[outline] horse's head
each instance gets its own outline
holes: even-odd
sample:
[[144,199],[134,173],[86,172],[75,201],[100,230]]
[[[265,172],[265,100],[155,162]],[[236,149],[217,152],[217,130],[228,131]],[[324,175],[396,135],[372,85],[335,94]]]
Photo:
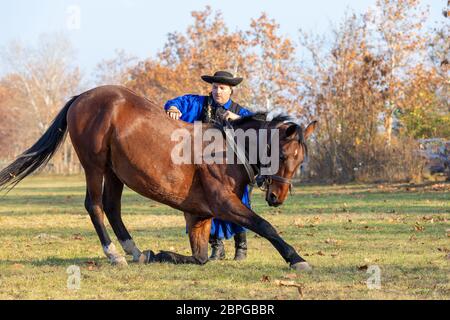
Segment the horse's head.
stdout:
[[[282,115],[278,116],[271,120],[267,120],[267,113],[258,113],[258,114],[240,119],[233,122],[233,126],[244,130],[253,129],[260,130],[258,136],[258,143],[259,149],[257,153],[260,155],[261,147],[265,149],[268,153],[269,162],[262,165],[262,159],[258,157],[258,166],[261,174],[257,177],[258,185],[266,190],[266,201],[271,206],[279,206],[285,201],[292,186],[292,177],[300,166],[305,160],[307,156],[307,150],[306,141],[314,131],[317,125],[317,121],[311,122],[305,129],[293,122],[293,118],[288,116]],[[278,139],[273,140],[273,136],[268,132],[264,137],[268,140],[261,138],[261,128],[270,131],[276,130]],[[245,148],[248,154],[249,148]],[[275,161],[277,165],[274,165]]]
[[277,173],[272,175],[264,176],[263,184],[265,185],[266,193],[266,201],[271,206],[279,206],[285,201],[292,185],[291,179],[297,170],[307,157],[307,150],[306,141],[314,131],[317,125],[317,121],[312,121],[305,130],[300,126],[292,122],[283,123],[276,126],[279,131],[279,165]]

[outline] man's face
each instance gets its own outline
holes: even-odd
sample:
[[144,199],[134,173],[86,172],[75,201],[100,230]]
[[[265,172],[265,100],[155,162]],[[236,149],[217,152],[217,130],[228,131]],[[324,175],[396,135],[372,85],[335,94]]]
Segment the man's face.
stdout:
[[213,99],[218,103],[222,105],[226,103],[227,103],[231,96],[232,92],[232,87],[228,85],[217,83],[213,83],[212,86],[212,91]]

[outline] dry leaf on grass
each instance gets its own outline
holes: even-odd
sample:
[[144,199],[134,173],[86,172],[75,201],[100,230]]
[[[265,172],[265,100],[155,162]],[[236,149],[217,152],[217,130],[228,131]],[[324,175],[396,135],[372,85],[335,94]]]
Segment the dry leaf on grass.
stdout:
[[364,265],[358,266],[358,270],[363,271],[369,270],[368,269],[368,265],[366,264]]
[[300,286],[297,287],[297,288],[300,298],[304,299],[303,298],[304,296],[303,292],[303,288]]
[[296,283],[293,281],[278,280],[274,280],[274,284],[278,286],[284,286],[288,287],[292,286],[296,286]]
[[83,240],[83,238],[81,234],[74,234],[72,238],[72,239],[77,240]]
[[425,227],[421,225],[417,222],[416,222],[414,226],[414,230],[417,232],[423,232],[425,228]]
[[293,287],[297,288],[299,294],[302,299],[304,297],[303,292],[303,286],[300,284],[298,284],[293,281],[287,281],[279,280],[275,280],[274,283],[275,284],[279,286],[288,287]]
[[96,261],[92,261],[90,260],[84,263],[87,265],[87,268],[89,271],[98,270],[100,266]]
[[296,219],[294,222],[294,225],[299,228],[304,228],[305,226],[301,221],[300,219]]
[[326,239],[324,242],[327,244],[336,245],[340,245],[342,241],[340,240],[332,239],[328,238],[330,239]]
[[255,297],[257,294],[258,293],[254,290],[251,290],[249,293],[251,297]]

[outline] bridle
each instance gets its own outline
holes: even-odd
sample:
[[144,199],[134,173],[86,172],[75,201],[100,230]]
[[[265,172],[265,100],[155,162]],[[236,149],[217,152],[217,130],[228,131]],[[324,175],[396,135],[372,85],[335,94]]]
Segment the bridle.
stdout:
[[[273,183],[275,181],[289,186],[289,191],[292,196],[293,187],[292,180],[275,174],[273,175],[261,175],[261,168],[256,165],[251,165],[248,160],[248,156],[247,152],[239,147],[235,141],[233,136],[230,132],[233,128],[227,119],[225,122],[225,128],[231,130],[222,130],[225,134],[227,143],[232,149],[233,151],[244,166],[248,175],[250,181],[249,185],[253,190],[253,187],[257,185],[262,191],[266,192]],[[261,129],[268,129],[269,123],[270,122],[266,122]],[[271,145],[268,143],[267,146],[270,151]]]
[[256,181],[258,186],[262,191],[266,192],[273,183],[273,181],[276,181],[285,184],[289,185],[289,191],[292,196],[293,183],[292,185],[292,179],[288,179],[277,175],[273,175],[265,176],[259,175],[256,177]]
[[[275,174],[273,175],[261,175],[259,170],[258,176],[256,177],[256,181],[258,186],[262,191],[266,192],[273,183],[275,181],[279,182],[283,184],[287,184],[289,187],[289,191],[292,196],[292,191],[293,187],[292,180]],[[272,145],[268,144],[267,145],[270,151],[271,146]]]

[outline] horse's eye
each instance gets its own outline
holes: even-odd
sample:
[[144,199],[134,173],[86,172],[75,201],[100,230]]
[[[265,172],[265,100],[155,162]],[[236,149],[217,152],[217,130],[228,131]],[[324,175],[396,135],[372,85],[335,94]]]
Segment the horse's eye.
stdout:
[[280,160],[283,161],[284,161],[288,158],[283,154],[280,155]]

